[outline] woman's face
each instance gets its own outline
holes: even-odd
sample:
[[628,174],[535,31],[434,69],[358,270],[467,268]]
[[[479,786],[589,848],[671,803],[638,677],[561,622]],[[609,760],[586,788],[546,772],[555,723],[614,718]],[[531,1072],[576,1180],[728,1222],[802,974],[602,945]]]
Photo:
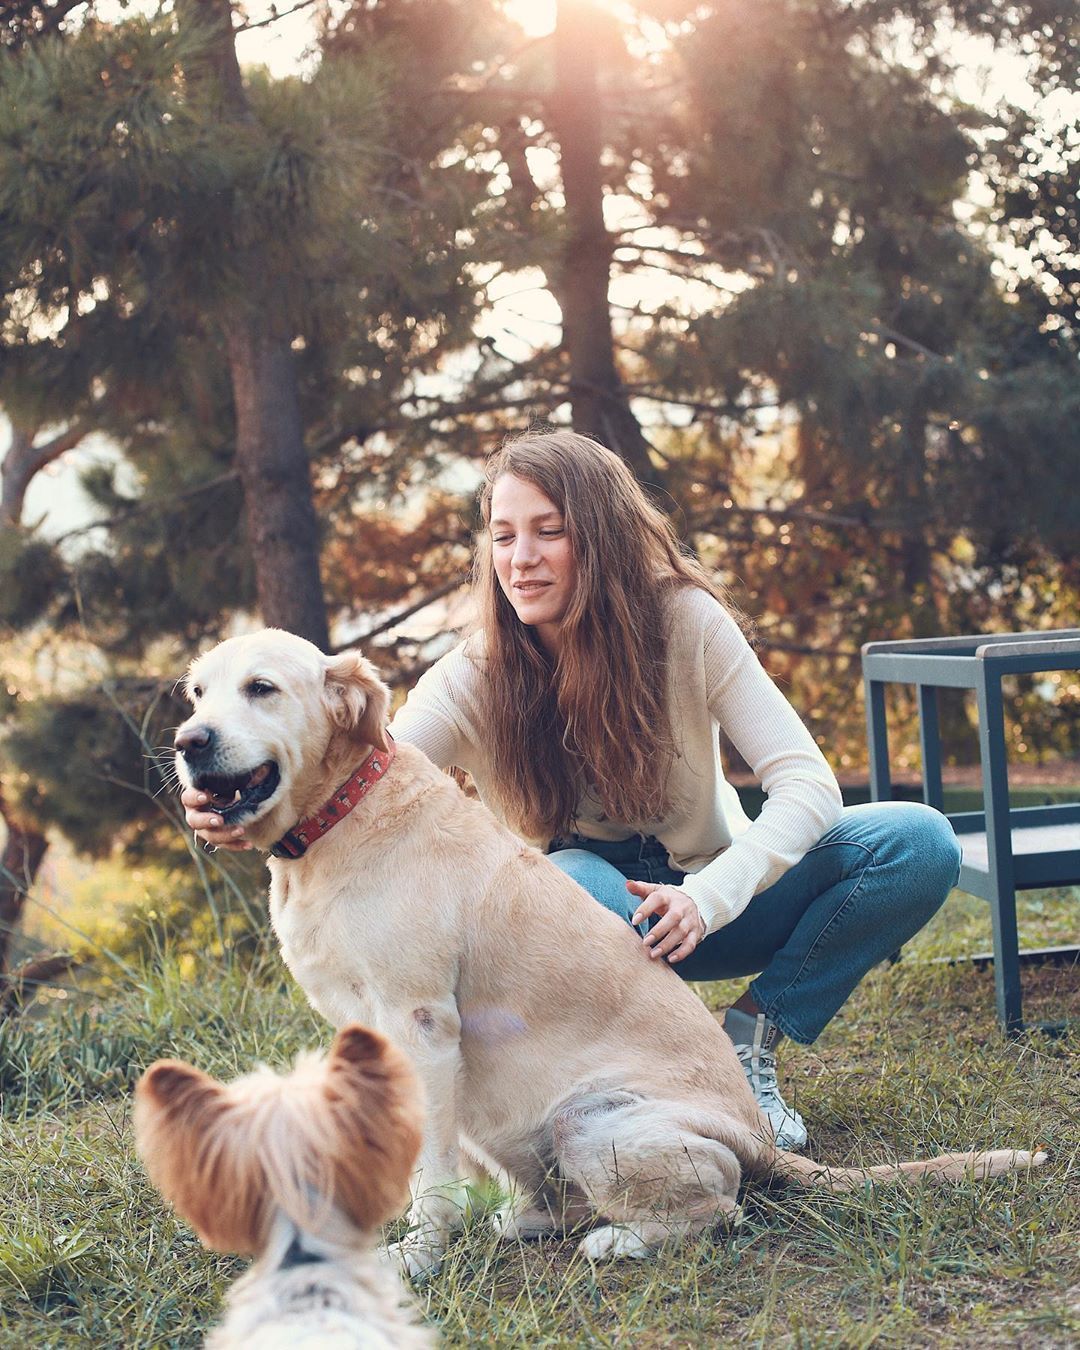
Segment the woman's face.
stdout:
[[575,577],[575,563],[564,518],[558,508],[533,482],[505,473],[493,485],[489,528],[494,566],[499,585],[522,623],[536,628],[542,645],[551,653],[557,652],[559,629],[571,600]]

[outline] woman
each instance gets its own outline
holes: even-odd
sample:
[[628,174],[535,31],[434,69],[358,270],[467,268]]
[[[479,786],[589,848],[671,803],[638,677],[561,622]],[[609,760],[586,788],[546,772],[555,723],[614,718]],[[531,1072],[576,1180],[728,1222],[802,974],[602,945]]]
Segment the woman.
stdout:
[[[909,939],[939,908],[959,874],[959,848],[946,818],[927,807],[896,802],[844,809],[835,779],[811,736],[762,668],[705,570],[682,553],[668,521],[647,499],[620,457],[581,435],[560,431],[523,434],[491,458],[483,487],[474,579],[479,615],[477,631],[423,675],[390,727],[395,737],[416,744],[438,765],[468,770],[483,800],[524,837],[540,845],[596,899],[642,931],[643,959],[666,959],[685,979],[708,980],[757,975],[724,1019],[752,1087],[783,1148],[803,1147],[806,1127],[777,1089],[775,1050],[782,1035],[813,1042],[867,971]],[[765,787],[766,805],[751,824],[724,776],[718,741],[722,731]],[[191,789],[182,795],[191,827],[210,843],[244,848],[241,829],[226,829]]]

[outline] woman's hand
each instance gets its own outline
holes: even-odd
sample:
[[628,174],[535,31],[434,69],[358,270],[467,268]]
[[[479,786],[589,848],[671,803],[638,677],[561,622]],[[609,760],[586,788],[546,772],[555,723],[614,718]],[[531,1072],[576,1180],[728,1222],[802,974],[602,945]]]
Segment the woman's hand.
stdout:
[[627,889],[642,899],[631,921],[636,926],[653,914],[661,916],[642,940],[652,958],[667,957],[669,963],[675,963],[690,955],[706,935],[705,924],[695,903],[685,892],[674,885],[628,880]]
[[192,829],[196,837],[213,846],[233,851],[249,850],[253,847],[243,836],[243,828],[239,826],[226,826],[219,814],[204,809],[209,801],[207,794],[191,787],[184,789],[181,794],[181,802],[185,808],[185,815],[188,826]]

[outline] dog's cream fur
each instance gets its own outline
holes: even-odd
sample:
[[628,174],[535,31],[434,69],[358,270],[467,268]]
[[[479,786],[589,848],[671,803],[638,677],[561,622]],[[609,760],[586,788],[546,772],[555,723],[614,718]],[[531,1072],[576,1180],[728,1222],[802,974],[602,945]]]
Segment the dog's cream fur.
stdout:
[[[435,1344],[432,1334],[416,1325],[404,1302],[400,1280],[374,1252],[376,1229],[404,1206],[421,1139],[421,1089],[406,1058],[379,1034],[356,1024],[340,1031],[327,1058],[308,1056],[285,1078],[263,1069],[225,1086],[183,1061],[159,1060],[147,1070],[136,1088],[135,1124],[137,1145],[152,1180],[211,1249],[257,1256],[252,1268],[229,1292],[225,1321],[206,1341],[208,1350],[302,1350],[420,1350]],[[291,1265],[284,1259],[291,1248],[317,1259]]]
[[[905,1175],[986,1176],[1043,1161],[1043,1156],[1006,1150],[864,1169],[833,1169],[776,1149],[727,1036],[694,993],[665,964],[647,959],[638,936],[536,850],[525,845],[415,748],[403,743],[385,776],[347,817],[298,860],[271,860],[270,913],[286,962],[314,1006],[335,1025],[367,1020],[408,1050],[426,1086],[428,1114],[407,1259],[411,1271],[436,1264],[459,1215],[454,1185],[466,1170],[466,1155],[512,1178],[522,1202],[502,1223],[507,1236],[537,1234],[598,1216],[607,1222],[586,1234],[581,1247],[591,1257],[645,1254],[670,1237],[699,1231],[734,1212],[741,1175],[769,1175],[840,1189]],[[229,640],[195,662],[187,684],[202,691],[187,727],[207,727],[234,770],[273,760],[281,769],[280,788],[245,823],[247,837],[264,848],[325,801],[373,745],[381,747],[389,694],[371,666],[354,652],[330,659],[299,638],[274,630]],[[254,700],[247,691],[256,675],[278,691]],[[181,777],[192,782],[189,766],[178,756]]]

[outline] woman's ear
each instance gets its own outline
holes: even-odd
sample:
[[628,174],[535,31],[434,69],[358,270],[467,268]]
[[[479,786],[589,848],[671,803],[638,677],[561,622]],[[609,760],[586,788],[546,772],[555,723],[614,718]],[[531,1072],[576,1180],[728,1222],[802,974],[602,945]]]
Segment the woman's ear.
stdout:
[[329,712],[335,724],[358,741],[383,751],[388,749],[385,730],[390,701],[390,692],[369,661],[357,652],[349,651],[326,659],[325,695]]

